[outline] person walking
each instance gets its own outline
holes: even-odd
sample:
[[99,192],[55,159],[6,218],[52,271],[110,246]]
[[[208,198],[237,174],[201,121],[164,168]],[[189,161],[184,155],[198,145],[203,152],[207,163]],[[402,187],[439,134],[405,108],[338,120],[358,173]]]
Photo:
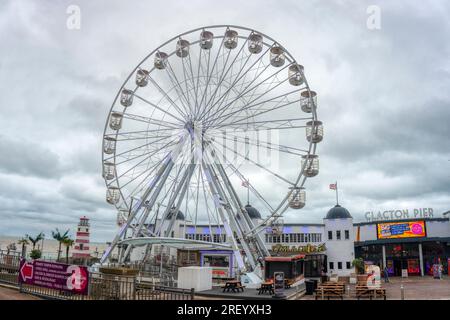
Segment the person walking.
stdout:
[[385,284],[386,283],[390,282],[389,281],[388,269],[387,266],[385,266],[383,272]]

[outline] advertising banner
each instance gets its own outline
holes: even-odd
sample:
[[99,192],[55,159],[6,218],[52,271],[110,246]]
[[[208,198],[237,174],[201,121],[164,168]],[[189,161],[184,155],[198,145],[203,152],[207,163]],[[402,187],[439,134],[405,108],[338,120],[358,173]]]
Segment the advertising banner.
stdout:
[[284,272],[274,272],[274,282],[273,284],[274,288],[274,292],[276,296],[284,296],[285,283],[285,279]]
[[49,288],[59,290],[67,291],[78,294],[87,295],[88,293],[88,272],[87,267],[83,266],[65,264],[40,260],[29,261],[22,259],[20,263],[19,274],[19,283]]
[[425,223],[422,219],[421,221],[396,222],[388,223],[381,223],[377,224],[377,239],[396,239],[405,238],[422,237],[426,237]]

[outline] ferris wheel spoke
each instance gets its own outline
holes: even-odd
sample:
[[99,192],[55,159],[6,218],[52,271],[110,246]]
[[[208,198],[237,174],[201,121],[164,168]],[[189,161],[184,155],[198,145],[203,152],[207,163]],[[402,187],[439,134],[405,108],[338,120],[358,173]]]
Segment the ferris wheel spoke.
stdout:
[[[266,207],[269,211],[271,213],[275,212],[275,211],[271,205],[264,198],[250,182],[241,171],[230,162],[228,164],[232,171],[237,174],[237,175],[241,180],[243,182],[247,182],[250,188],[250,189],[257,198],[262,201],[262,202]],[[222,152],[219,148],[215,147],[214,146],[214,150],[223,156],[224,156]]]
[[[195,100],[195,96],[192,97],[192,95],[191,91],[194,91],[195,94],[195,83],[193,77],[189,77],[189,74],[187,77],[186,73],[189,73],[189,70],[186,70],[187,68],[185,61],[186,58],[181,58],[182,62],[183,71],[184,83],[185,85],[187,98],[189,102],[188,104],[190,113],[188,117],[192,117],[195,113],[196,104]],[[189,87],[189,82],[193,83],[192,84],[192,88],[190,90]],[[189,54],[189,60],[191,54]]]
[[[240,129],[243,131],[252,130],[261,130],[285,128],[304,128],[307,126],[303,124],[306,121],[311,120],[311,117],[307,117],[287,119],[268,120],[254,121],[249,121],[241,122],[248,119],[252,117],[248,117],[231,123],[222,123],[218,126],[212,128],[213,132],[219,132],[221,128],[232,128],[233,130]],[[301,123],[297,124],[297,121]]]
[[[293,147],[282,145],[264,141],[244,138],[231,134],[227,134],[232,137],[234,138],[227,138],[225,137],[223,138],[229,141],[235,141],[240,142],[245,145],[246,144],[247,144],[258,147],[265,148],[282,152],[297,156],[303,156],[308,153],[308,150],[300,149]],[[297,153],[300,152],[302,153]]]
[[225,106],[224,106],[217,112],[218,116],[212,119],[208,119],[207,122],[208,124],[212,122],[214,122],[217,117],[219,117],[227,110],[227,108],[233,104],[241,98],[246,94],[250,92],[257,87],[268,80],[277,75],[287,67],[285,67],[272,74],[271,75],[255,85],[249,89],[248,89],[252,84],[262,73],[259,73],[246,87],[242,93],[241,93],[230,102],[227,102]]
[[180,128],[181,126],[175,123],[159,119],[158,120],[140,115],[133,114],[129,113],[123,113],[123,118],[131,120],[136,121],[142,122],[147,124],[161,126],[165,128],[166,129],[159,129],[162,130],[170,130]]
[[146,156],[142,161],[144,161],[151,158],[153,156],[158,152],[164,149],[173,145],[175,145],[178,143],[175,141],[171,141],[157,149],[152,153],[144,153],[138,156],[133,157],[120,162],[116,163],[116,166],[130,161],[135,160],[141,157]]
[[[288,97],[292,95],[296,95],[301,90],[295,90],[290,92],[279,95],[268,99],[264,101],[253,104],[250,102],[243,106],[240,106],[239,109],[223,115],[216,118],[217,120],[231,116],[239,112],[256,107],[258,107],[257,110],[261,109],[260,106],[274,101],[278,104],[288,99],[288,103],[282,106],[287,106],[300,101],[300,99],[292,100],[294,101],[289,101]],[[245,118],[233,121],[232,123],[239,122],[250,118],[255,117],[260,114],[263,114],[267,112],[272,111],[278,108],[275,106],[268,110],[264,110],[260,113],[249,116]],[[221,123],[227,119],[225,119],[215,124],[217,125],[212,127],[219,128],[225,125]],[[280,101],[275,101],[281,98],[283,99]]]
[[154,85],[163,96],[163,98],[166,98],[169,102],[178,112],[182,117],[186,117],[188,115],[183,112],[183,111],[173,100],[166,91],[159,86],[152,78],[149,78],[150,82]]
[[[237,97],[231,97],[227,94],[220,102],[215,109],[218,111],[222,111],[224,104],[227,106],[229,105],[230,99],[244,99],[244,101],[247,94],[246,92],[242,93],[244,91],[255,81],[263,74],[264,74],[269,67],[269,65],[265,65],[260,57],[261,60],[257,60],[246,72],[239,77],[239,79],[234,82],[232,86],[238,92]],[[249,75],[251,71],[255,71],[252,78],[246,81],[247,76]],[[244,85],[247,87],[243,90]],[[257,63],[256,68],[253,67]],[[239,81],[242,80],[239,85]]]
[[[225,38],[223,37],[216,56],[212,68],[211,66],[211,70],[207,74],[207,78],[205,88],[200,101],[200,105],[202,105],[208,90],[210,81],[215,67],[220,54],[222,49],[224,46],[224,42]],[[209,66],[210,58],[208,58],[208,68],[209,70]],[[209,56],[210,54],[210,50],[208,50],[209,52]]]
[[135,93],[134,96],[146,103],[157,109],[162,112],[177,120],[182,123],[184,123],[184,121],[180,118],[174,115],[166,110],[165,110],[153,103],[147,100],[142,97],[141,97]]
[[230,86],[229,88],[208,110],[212,110],[217,104],[219,109],[223,103],[223,99],[228,96],[228,95],[231,91],[232,88],[251,71],[253,67],[257,64],[262,62],[262,58],[263,58],[270,48],[270,46],[247,70],[240,76],[244,66],[246,65],[249,60],[251,56],[252,55],[249,55],[243,66],[240,69],[234,80]]
[[[279,86],[283,84],[282,83],[289,79],[287,77],[286,79],[280,82],[273,87],[263,93],[261,93],[258,97],[247,103],[247,106],[238,106],[236,110],[225,114],[220,115],[214,119],[210,120],[208,123],[216,124],[219,119],[223,118],[222,122],[223,121],[227,120],[234,115],[239,112],[255,107],[255,105],[250,105],[253,103],[258,100],[262,97],[266,95]],[[299,99],[298,101],[290,102],[284,105],[285,106],[292,104],[292,103],[300,101]],[[259,103],[261,104],[266,103],[268,102],[262,102],[264,103]]]
[[[157,167],[157,166],[161,165],[164,159],[163,157],[162,159],[151,166],[152,167],[147,168],[137,175],[128,181],[124,184],[121,185],[122,188],[124,188],[131,183],[141,177],[146,173],[148,173],[147,174],[142,181],[138,186],[148,179],[155,171]],[[137,187],[129,194],[134,194],[134,191],[139,187]],[[117,178],[124,176],[122,175]]]
[[191,112],[191,107],[189,101],[186,96],[183,89],[182,88],[180,82],[177,77],[171,65],[169,60],[168,59],[167,64],[167,65],[165,69],[168,76],[177,94],[181,104],[184,106],[184,110],[188,116],[192,111]]
[[[150,145],[158,142],[163,141],[169,137],[171,137],[172,136],[167,136],[167,137],[163,137],[159,140],[154,141],[135,147],[132,148],[121,152],[117,154],[116,154],[105,160],[108,160],[113,159],[126,154],[132,151],[138,150],[139,149]],[[164,146],[164,147],[168,145],[169,144],[165,145]]]
[[[285,178],[262,165],[261,164],[234,150],[219,142],[215,142],[218,144],[232,152],[240,157],[245,160],[250,162],[256,166],[264,170],[269,173],[288,184],[292,186],[295,186],[295,183],[292,182]],[[229,162],[232,162],[230,161],[226,160]]]
[[[247,44],[248,40],[246,39],[243,44],[240,48],[238,52],[235,56],[233,60],[230,64],[226,71],[225,72],[225,67],[227,64],[231,51],[232,50],[228,50],[228,52],[227,57],[222,69],[222,73],[219,79],[220,79],[218,83],[216,84],[216,88],[213,94],[205,105],[205,110],[208,110],[208,108],[214,100],[217,94],[218,90],[221,86],[222,83],[230,70],[233,66],[236,61],[236,60],[243,51],[244,48]],[[249,53],[248,58],[250,58],[251,54],[250,55]]]

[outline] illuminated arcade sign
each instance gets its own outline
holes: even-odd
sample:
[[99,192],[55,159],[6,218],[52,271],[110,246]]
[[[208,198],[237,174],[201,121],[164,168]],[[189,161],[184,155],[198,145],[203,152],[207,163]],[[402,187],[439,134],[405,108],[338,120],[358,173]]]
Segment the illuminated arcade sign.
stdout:
[[411,221],[409,222],[401,222],[385,223],[381,223],[377,224],[377,239],[392,239],[405,238],[422,237],[426,237],[425,222],[423,221]]
[[420,219],[427,218],[433,218],[433,214],[434,212],[433,208],[415,208],[411,210],[407,209],[401,209],[380,211],[374,212],[376,211],[369,211],[365,213],[365,217],[367,222],[376,221],[396,220],[416,218]]
[[275,254],[283,254],[289,253],[289,254],[310,253],[317,253],[326,251],[326,249],[325,244],[315,245],[307,244],[309,245],[303,246],[290,246],[278,244],[277,245],[273,245],[271,251]]

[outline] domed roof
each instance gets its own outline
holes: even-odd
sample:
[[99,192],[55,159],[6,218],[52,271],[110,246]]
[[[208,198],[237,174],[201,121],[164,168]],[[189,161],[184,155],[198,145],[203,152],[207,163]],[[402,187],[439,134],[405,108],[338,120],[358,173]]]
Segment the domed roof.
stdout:
[[[185,217],[183,213],[179,210],[177,215],[176,220],[185,220]],[[167,216],[167,218],[165,219],[170,220],[172,217],[172,215],[175,208],[173,207],[172,209]]]
[[250,205],[251,204],[247,204],[245,207],[246,210],[248,214],[251,219],[261,219],[261,216],[258,210]]
[[346,208],[342,207],[338,204],[337,205],[329,210],[325,218],[326,219],[339,219],[352,218],[352,217],[349,212]]

